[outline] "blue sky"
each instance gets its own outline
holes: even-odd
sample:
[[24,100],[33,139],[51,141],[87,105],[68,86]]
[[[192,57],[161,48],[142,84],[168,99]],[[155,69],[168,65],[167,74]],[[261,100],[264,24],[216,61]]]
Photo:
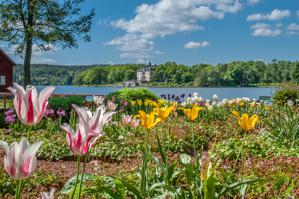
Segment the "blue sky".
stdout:
[[[297,60],[299,55],[299,5],[298,0],[159,0],[87,0],[82,6],[84,12],[94,8],[96,12],[91,33],[91,43],[80,43],[78,49],[61,49],[57,47],[54,52],[35,52],[33,59],[33,63],[74,64],[102,64],[141,63],[151,61],[158,64],[168,61],[173,61],[184,64],[209,63],[213,64],[227,62],[235,60],[258,60],[271,61],[272,59]],[[13,57],[19,63],[23,62],[20,58]],[[2,47],[7,48],[3,43]]]

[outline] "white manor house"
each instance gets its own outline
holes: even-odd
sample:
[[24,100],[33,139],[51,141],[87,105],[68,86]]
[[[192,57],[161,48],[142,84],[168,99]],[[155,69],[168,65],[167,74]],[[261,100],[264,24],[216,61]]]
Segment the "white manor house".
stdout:
[[149,64],[146,66],[137,70],[137,82],[144,83],[150,82],[151,80],[152,70],[154,67],[155,66],[151,64],[151,62],[149,62]]

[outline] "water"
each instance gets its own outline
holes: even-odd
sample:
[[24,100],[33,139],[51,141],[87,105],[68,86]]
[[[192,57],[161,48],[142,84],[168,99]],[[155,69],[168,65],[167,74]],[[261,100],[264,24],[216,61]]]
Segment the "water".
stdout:
[[[162,87],[164,88],[158,87],[148,87],[148,89],[155,93],[155,94],[159,96],[162,94],[166,95],[169,94],[173,94],[178,95],[185,94],[186,96],[195,92],[199,93],[200,96],[206,99],[211,99],[214,94],[217,94],[220,99],[227,98],[245,97],[258,99],[261,96],[271,96],[275,91],[275,87],[257,87],[259,88],[251,87],[234,88],[230,87],[208,88],[207,87],[201,88],[202,87],[192,88],[174,88]],[[92,87],[62,86],[56,86],[54,93],[57,94],[73,94],[96,95],[106,95],[112,92],[122,89],[124,87]],[[38,87],[41,88],[43,87]]]

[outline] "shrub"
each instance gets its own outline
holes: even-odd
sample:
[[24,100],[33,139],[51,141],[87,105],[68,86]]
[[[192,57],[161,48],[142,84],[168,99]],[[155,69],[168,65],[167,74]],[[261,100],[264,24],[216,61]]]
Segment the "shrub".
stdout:
[[49,105],[52,109],[56,110],[61,109],[65,110],[66,113],[69,113],[71,110],[71,105],[74,104],[79,105],[77,106],[82,106],[85,100],[83,96],[66,96],[62,97],[51,97],[49,100]]
[[284,84],[280,86],[274,95],[273,100],[274,98],[274,103],[278,105],[282,105],[286,104],[289,100],[293,101],[294,103],[297,101],[295,100],[299,98],[299,89],[298,85],[294,84]]
[[143,100],[147,99],[152,100],[158,100],[158,97],[153,93],[147,89],[143,88],[131,89],[133,88],[124,88],[124,89],[114,92],[110,94],[106,97],[106,100],[110,100],[114,97],[115,98],[115,102],[118,103],[122,100],[132,101],[133,100]]

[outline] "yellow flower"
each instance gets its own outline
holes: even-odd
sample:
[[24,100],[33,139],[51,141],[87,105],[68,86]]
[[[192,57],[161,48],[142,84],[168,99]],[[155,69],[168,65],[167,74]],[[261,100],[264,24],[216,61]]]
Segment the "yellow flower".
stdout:
[[166,101],[161,99],[158,99],[158,105],[161,106],[165,105],[166,103]]
[[173,111],[174,107],[175,106],[169,106],[171,107],[156,108],[154,110],[157,114],[157,116],[163,120],[166,120],[169,116],[172,111]]
[[249,116],[246,112],[244,115],[243,113],[241,117],[240,114],[236,111],[232,111],[232,114],[237,117],[238,121],[239,124],[242,129],[246,132],[248,132],[252,130],[259,121],[259,119],[258,115],[255,114],[250,117]]
[[158,123],[162,121],[163,120],[157,117],[156,116],[156,112],[152,111],[150,114],[146,114],[145,112],[141,110],[141,111],[137,112],[139,113],[138,117],[140,118],[141,126],[142,126],[147,129],[151,129],[152,128]]
[[137,104],[140,106],[142,106],[142,100],[137,100]]
[[135,106],[136,105],[136,101],[131,101],[131,106]]
[[144,101],[144,106],[148,106],[149,105],[149,101],[145,100],[147,101]]
[[151,106],[156,108],[160,106],[156,103],[158,102],[153,101],[151,104]]
[[242,107],[246,106],[245,105],[244,101],[243,103],[242,101],[239,105]]
[[191,109],[185,109],[185,108],[183,109],[184,113],[188,120],[193,121],[197,119],[198,117],[198,115],[199,111],[205,109],[201,107],[196,106],[198,105],[193,105]]

